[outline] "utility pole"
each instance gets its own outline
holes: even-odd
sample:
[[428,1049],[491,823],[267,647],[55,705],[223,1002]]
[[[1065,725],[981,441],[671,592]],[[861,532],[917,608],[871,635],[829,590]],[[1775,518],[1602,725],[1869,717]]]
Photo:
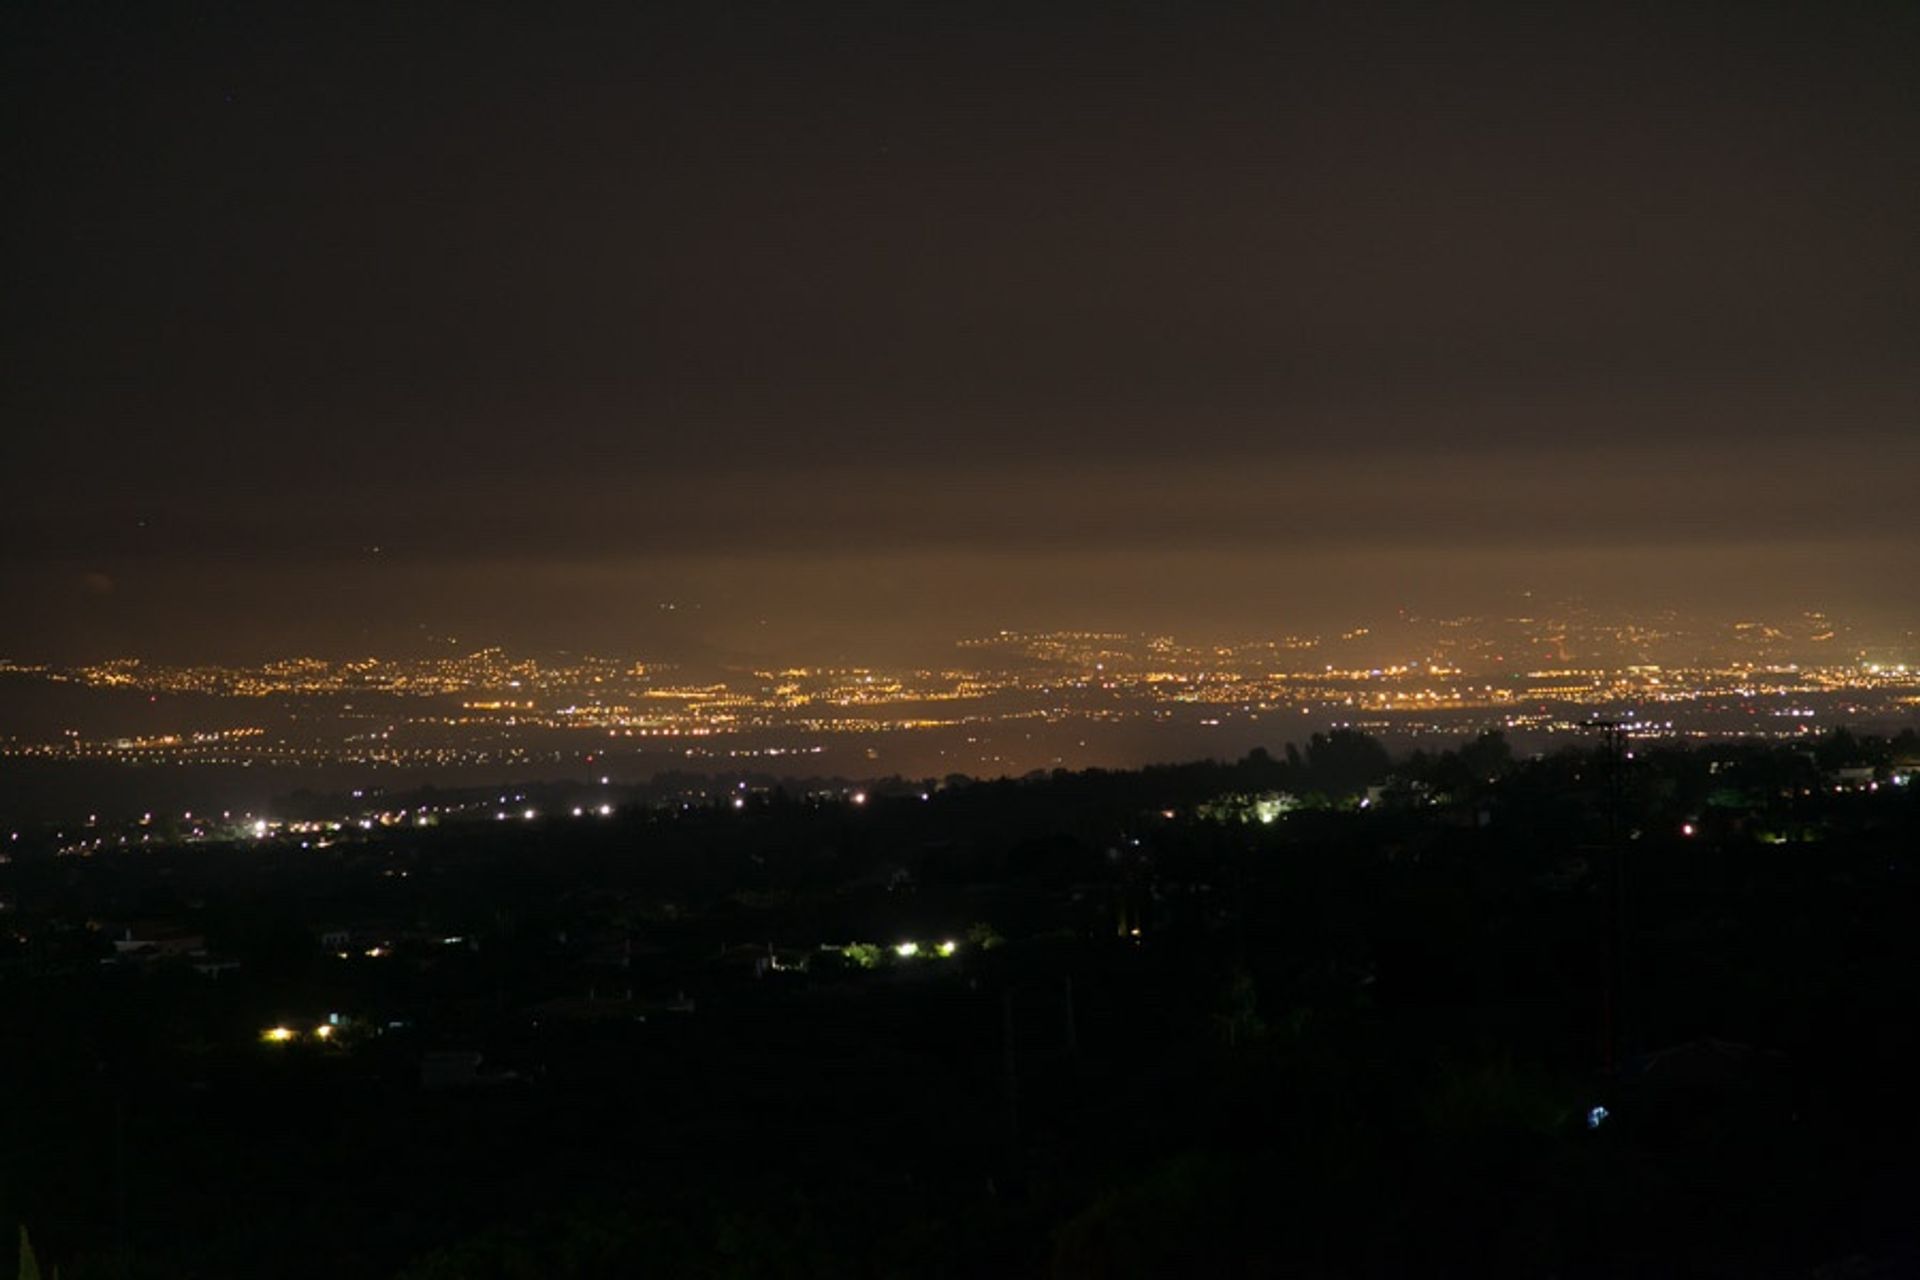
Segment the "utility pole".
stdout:
[[1606,956],[1602,1011],[1602,1044],[1604,1071],[1610,1076],[1617,1075],[1621,1065],[1622,1045],[1624,1041],[1625,917],[1624,767],[1626,755],[1627,726],[1620,721],[1596,719],[1582,722],[1583,727],[1599,730],[1602,742],[1601,761],[1605,772],[1609,873]]
[[1017,1158],[1020,1147],[1020,1120],[1019,1093],[1013,989],[1010,985],[1003,993],[1003,1033],[1005,1064],[1005,1083],[1010,1144]]
[[[1029,1073],[1029,1082],[1038,1079],[1044,1100],[1050,1074],[1063,1063],[1072,1064],[1078,1056],[1078,1036],[1072,975],[1062,975],[1056,1001],[1054,984],[1035,980],[1027,984],[1011,983],[1002,992],[1002,1025],[1006,1098],[1009,1136],[1017,1155],[1021,1141],[1023,1091],[1020,1065],[1022,1024],[1017,1007],[1024,1003],[1029,1062],[1037,1060],[1042,1072],[1036,1077]],[[1050,1015],[1056,1011],[1059,1018],[1059,1040],[1055,1043],[1049,1026],[1034,1045],[1035,1015]]]

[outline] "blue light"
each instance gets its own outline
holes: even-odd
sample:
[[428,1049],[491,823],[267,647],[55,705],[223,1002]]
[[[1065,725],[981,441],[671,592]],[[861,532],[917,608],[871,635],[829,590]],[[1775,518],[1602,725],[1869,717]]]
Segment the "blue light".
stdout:
[[1588,1111],[1586,1119],[1588,1130],[1596,1130],[1609,1118],[1610,1112],[1604,1105],[1596,1105]]

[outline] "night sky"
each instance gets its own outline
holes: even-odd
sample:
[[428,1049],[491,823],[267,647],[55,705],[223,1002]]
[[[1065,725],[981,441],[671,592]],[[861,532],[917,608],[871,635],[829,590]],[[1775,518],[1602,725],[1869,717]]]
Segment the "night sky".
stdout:
[[497,643],[633,651],[698,641],[736,655],[900,649],[1003,626],[1167,627],[1186,633],[1298,630],[1401,605],[1445,613],[1499,607],[1524,591],[1720,612],[1828,607],[1898,630],[1920,615],[1920,5],[1301,6],[1097,5],[536,5],[21,3],[0,16],[6,290],[0,486],[0,657],[229,656]]

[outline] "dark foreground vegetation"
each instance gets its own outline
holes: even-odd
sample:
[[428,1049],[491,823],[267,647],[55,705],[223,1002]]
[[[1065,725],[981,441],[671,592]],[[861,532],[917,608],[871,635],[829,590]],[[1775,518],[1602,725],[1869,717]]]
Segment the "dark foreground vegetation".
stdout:
[[1497,737],[1396,763],[1368,739],[1338,734],[1285,757],[995,783],[875,784],[857,802],[714,779],[706,804],[630,808],[611,818],[348,830],[321,849],[282,839],[61,858],[22,842],[0,873],[0,1220],[28,1225],[44,1272],[94,1277],[1072,1276],[1695,1275],[1889,1276],[1919,1273],[1920,794],[1913,743],[1834,735],[1806,747],[1632,745],[1515,762]]

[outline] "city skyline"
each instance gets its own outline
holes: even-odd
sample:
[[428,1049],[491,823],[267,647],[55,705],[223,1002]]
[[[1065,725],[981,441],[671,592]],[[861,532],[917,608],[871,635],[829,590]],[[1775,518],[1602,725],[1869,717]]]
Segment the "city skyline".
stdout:
[[439,641],[422,652],[330,659],[308,654],[252,664],[169,664],[132,656],[75,666],[0,661],[0,693],[11,710],[0,752],[13,776],[0,801],[16,815],[231,809],[239,796],[268,808],[288,791],[607,780],[623,787],[674,775],[853,779],[1023,776],[1035,771],[1129,768],[1178,759],[1226,760],[1303,745],[1316,735],[1341,730],[1369,734],[1398,748],[1450,749],[1480,733],[1497,733],[1527,756],[1587,743],[1595,719],[1619,723],[1650,743],[1791,743],[1805,750],[1841,731],[1908,735],[1920,720],[1920,642],[1880,643],[1846,619],[1815,613],[1722,625],[1665,613],[1630,619],[1544,602],[1526,617],[1398,617],[1337,632],[1280,634],[1225,642],[1162,634],[1080,631],[1002,632],[955,639],[933,665],[682,662],[631,653],[533,653]]

